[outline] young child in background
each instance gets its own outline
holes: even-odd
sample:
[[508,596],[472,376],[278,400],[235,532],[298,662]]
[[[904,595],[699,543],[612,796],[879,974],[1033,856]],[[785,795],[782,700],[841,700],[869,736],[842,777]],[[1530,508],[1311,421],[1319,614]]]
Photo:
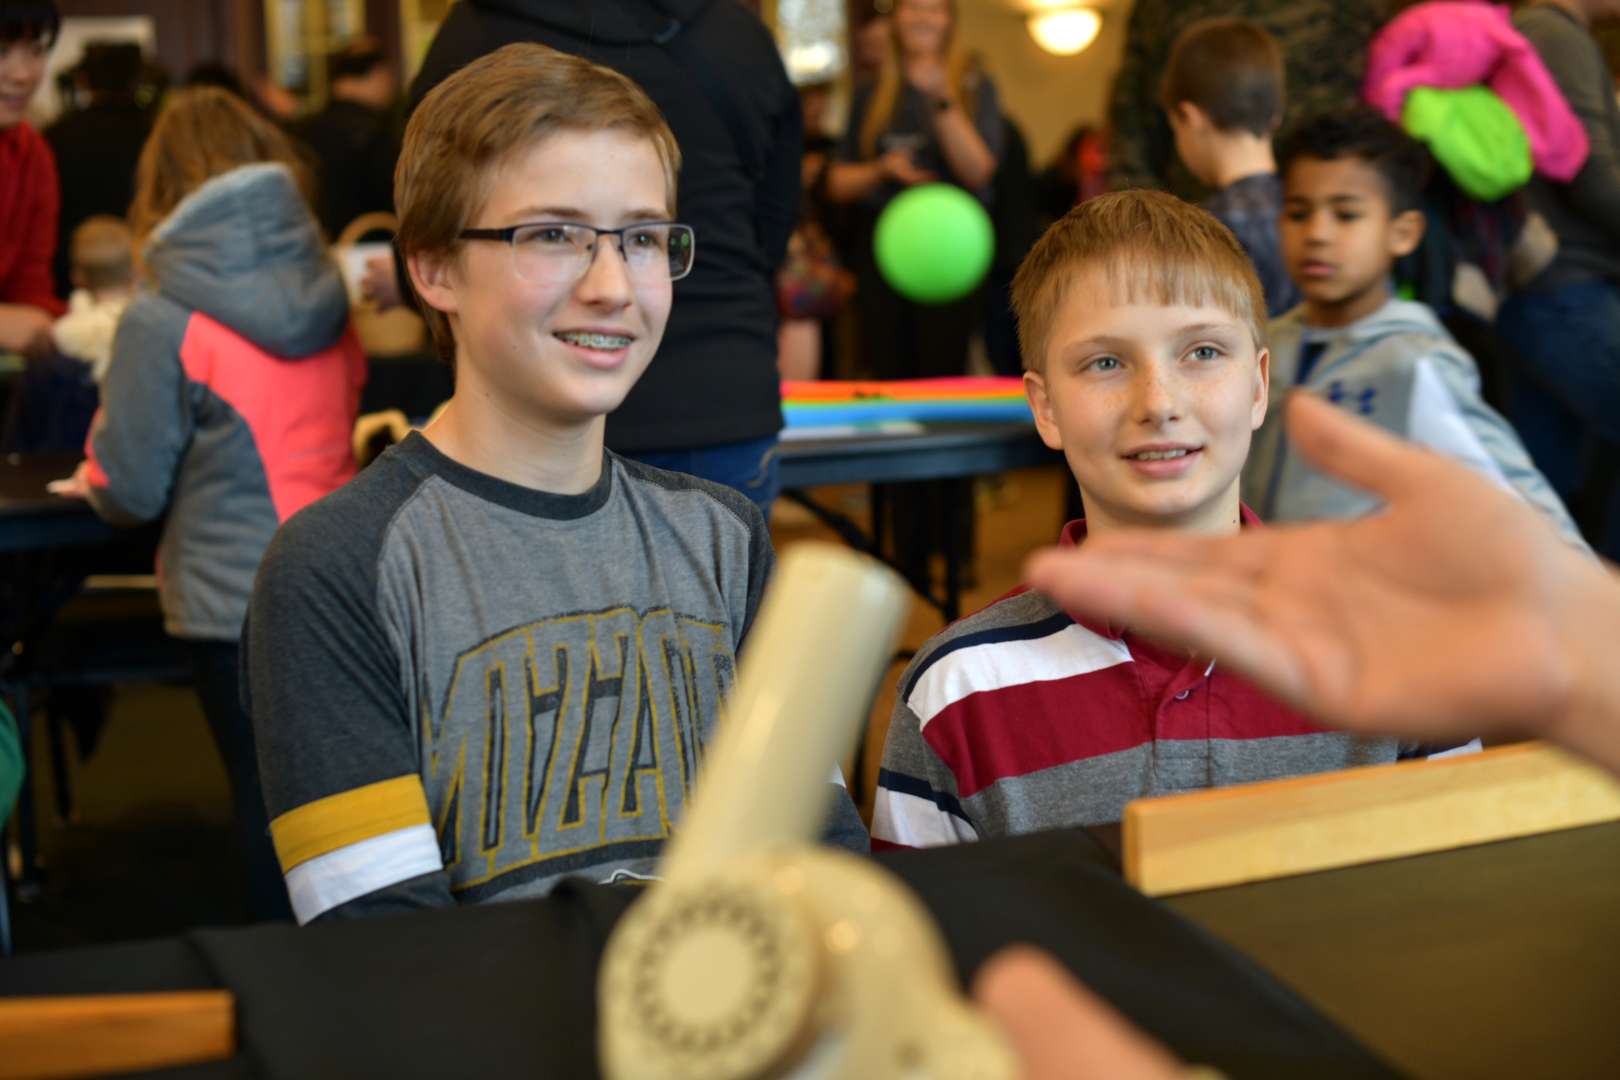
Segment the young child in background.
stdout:
[[[1325,731],[1206,658],[1155,644],[1120,626],[1071,614],[1042,593],[1019,591],[952,625],[925,644],[902,676],[884,753],[873,819],[873,844],[926,846],[1063,826],[1117,821],[1126,802],[1145,796],[1391,761],[1402,753],[1396,741]],[[1222,535],[1262,526],[1239,500],[1239,478],[1253,432],[1267,415],[1269,354],[1261,286],[1241,247],[1213,216],[1160,191],[1127,191],[1097,198],[1074,209],[1047,232],[1023,263],[1013,285],[1030,403],[1043,441],[1063,452],[1079,486],[1086,517],[1064,527],[1064,547],[1131,526]]]
[[100,384],[111,358],[113,338],[122,313],[135,291],[137,279],[134,262],[133,234],[123,219],[97,214],[76,227],[71,238],[71,278],[75,288],[69,299],[69,312],[54,323],[52,335],[62,354],[90,365],[93,379]]
[[250,723],[238,691],[239,641],[256,571],[269,540],[286,518],[354,476],[351,434],[366,373],[365,357],[349,326],[348,298],[338,267],[328,256],[312,209],[314,181],[289,139],[237,97],[216,87],[192,87],[170,96],[141,154],[130,217],[143,281],[121,318],[83,462],[67,491],[86,496],[100,517],[123,525],[165,518],[160,548],[162,606],[168,633],[186,641],[195,687],[229,775],[248,879],[250,912],[257,919],[289,916],[287,901],[271,848]]
[[[1426,221],[1416,205],[1428,162],[1422,147],[1373,109],[1358,107],[1313,117],[1289,135],[1279,147],[1284,183],[1284,210],[1280,228],[1286,265],[1305,297],[1303,305],[1271,323],[1273,383],[1281,390],[1304,385],[1393,432],[1454,459],[1513,490],[1537,508],[1571,543],[1585,545],[1563,504],[1534,464],[1511,426],[1482,400],[1476,362],[1450,336],[1427,306],[1392,297],[1389,278],[1395,260],[1416,248]],[[1244,500],[1265,519],[1283,522],[1356,516],[1377,508],[1379,500],[1330,479],[1306,464],[1290,447],[1278,418],[1269,418],[1258,434],[1244,476]]]
[[1200,204],[1233,232],[1254,265],[1265,294],[1267,314],[1274,317],[1296,306],[1301,298],[1283,263],[1276,224],[1281,209],[1282,187],[1273,157],[1272,137],[1282,119],[1285,103],[1285,71],[1282,55],[1272,36],[1259,24],[1240,18],[1218,17],[1196,22],[1181,33],[1173,43],[1161,86],[1161,99],[1174,133],[1178,156],[1198,181],[1216,192]]
[[[352,482],[289,521],[271,544],[256,582],[246,630],[246,680],[276,847],[298,921],[539,895],[570,874],[599,881],[647,878],[681,816],[775,558],[760,507],[733,488],[635,463],[604,449],[605,422],[658,352],[678,280],[693,266],[693,230],[674,221],[679,149],[657,106],[627,77],[579,58],[527,42],[509,45],[464,67],[431,90],[410,120],[396,178],[398,245],[440,352],[455,365],[455,393],[439,418],[382,455]],[[865,851],[868,839],[848,794],[838,792],[839,840]]]

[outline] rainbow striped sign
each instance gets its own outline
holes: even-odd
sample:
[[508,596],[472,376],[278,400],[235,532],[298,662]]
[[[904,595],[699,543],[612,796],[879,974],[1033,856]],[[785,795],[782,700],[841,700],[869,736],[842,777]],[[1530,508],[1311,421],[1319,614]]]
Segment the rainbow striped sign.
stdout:
[[883,381],[786,381],[782,383],[783,409],[788,427],[818,427],[888,421],[939,422],[943,421],[1008,422],[1033,423],[1020,377],[961,377]]

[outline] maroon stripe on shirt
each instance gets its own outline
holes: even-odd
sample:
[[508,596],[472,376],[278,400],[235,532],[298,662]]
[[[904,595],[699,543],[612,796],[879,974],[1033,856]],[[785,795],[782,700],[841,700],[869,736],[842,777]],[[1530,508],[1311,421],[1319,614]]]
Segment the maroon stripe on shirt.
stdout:
[[923,729],[923,738],[956,777],[959,798],[968,798],[998,780],[1081,759],[1124,750],[1153,739],[1131,663],[1121,663],[1102,670],[1061,679],[1032,682],[971,694],[940,711]]
[[940,711],[923,729],[923,738],[956,777],[958,798],[968,798],[999,780],[1165,740],[1251,739],[1315,734],[1324,730],[1239,678],[1217,668],[1208,678],[1202,674],[1209,662],[1188,660],[1134,638],[1129,641],[1135,660],[1064,679],[1038,681],[970,694]]

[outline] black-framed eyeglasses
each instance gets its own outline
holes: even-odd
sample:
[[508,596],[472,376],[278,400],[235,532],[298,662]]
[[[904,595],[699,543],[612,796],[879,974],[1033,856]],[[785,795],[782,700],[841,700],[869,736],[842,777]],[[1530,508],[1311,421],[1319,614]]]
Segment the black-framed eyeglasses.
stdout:
[[613,229],[603,229],[584,224],[565,222],[540,222],[500,228],[465,229],[459,235],[464,239],[500,241],[510,244],[515,274],[523,281],[538,284],[568,284],[583,278],[592,263],[601,236],[614,236],[630,280],[639,284],[652,284],[683,279],[692,269],[695,247],[695,233],[691,226],[669,222],[644,222]]

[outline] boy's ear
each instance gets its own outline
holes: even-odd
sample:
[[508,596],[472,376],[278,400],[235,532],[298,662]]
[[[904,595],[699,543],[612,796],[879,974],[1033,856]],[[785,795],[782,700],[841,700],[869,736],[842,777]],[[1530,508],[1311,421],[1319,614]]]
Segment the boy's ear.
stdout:
[[1033,414],[1038,432],[1047,448],[1059,451],[1063,449],[1061,434],[1056,421],[1044,376],[1038,372],[1026,370],[1023,376],[1026,398]]
[[420,299],[434,308],[447,314],[458,313],[458,307],[451,277],[454,272],[456,259],[451,253],[418,251],[410,254],[405,260],[411,283]]
[[1258,368],[1255,393],[1251,413],[1251,430],[1258,430],[1262,425],[1266,417],[1269,405],[1269,349],[1262,348],[1258,350],[1257,361]]
[[1414,251],[1422,239],[1426,226],[1426,219],[1421,210],[1413,209],[1397,215],[1392,221],[1390,227],[1390,254],[1396,258],[1404,256]]
[[1173,125],[1180,125],[1195,133],[1210,127],[1207,115],[1200,107],[1188,100],[1174,103],[1167,111]]

